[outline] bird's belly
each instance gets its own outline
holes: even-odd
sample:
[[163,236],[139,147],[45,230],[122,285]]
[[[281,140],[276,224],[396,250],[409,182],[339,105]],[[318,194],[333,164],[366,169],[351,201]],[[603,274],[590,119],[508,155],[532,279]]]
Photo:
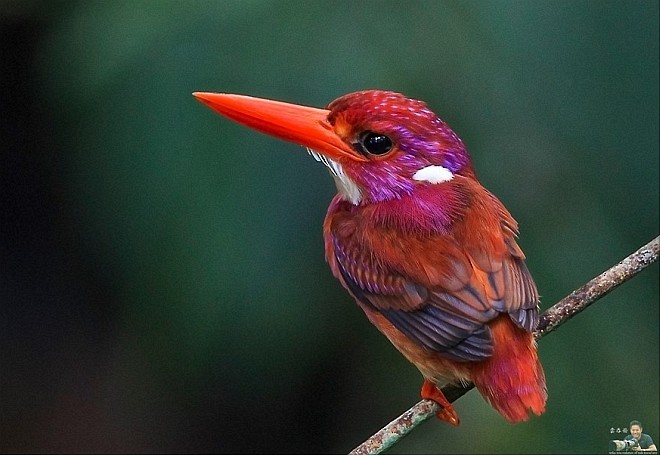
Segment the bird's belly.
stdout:
[[447,383],[454,383],[470,381],[470,364],[456,361],[446,358],[440,353],[425,349],[408,338],[380,313],[364,305],[360,305],[365,312],[370,322],[376,326],[380,332],[384,334],[402,355],[417,367],[424,377],[441,386]]

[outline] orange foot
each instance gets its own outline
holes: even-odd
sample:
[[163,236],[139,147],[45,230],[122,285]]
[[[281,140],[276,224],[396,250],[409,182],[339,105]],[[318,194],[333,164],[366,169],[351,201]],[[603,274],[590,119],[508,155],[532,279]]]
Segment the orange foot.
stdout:
[[425,378],[422,386],[421,393],[422,398],[432,400],[443,408],[436,414],[436,418],[447,422],[454,426],[458,426],[460,424],[460,420],[453,406],[447,399],[441,390],[432,382]]

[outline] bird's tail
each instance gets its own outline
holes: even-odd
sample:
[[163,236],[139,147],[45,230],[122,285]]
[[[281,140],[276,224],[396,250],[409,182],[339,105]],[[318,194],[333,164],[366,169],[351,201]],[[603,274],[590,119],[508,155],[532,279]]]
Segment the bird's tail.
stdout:
[[527,420],[529,410],[538,416],[544,412],[547,395],[544,371],[537,355],[536,346],[532,334],[514,324],[507,315],[501,315],[493,321],[490,326],[493,338],[494,353],[488,360],[475,364],[472,373],[472,380],[479,391],[491,405],[511,423],[515,423]]

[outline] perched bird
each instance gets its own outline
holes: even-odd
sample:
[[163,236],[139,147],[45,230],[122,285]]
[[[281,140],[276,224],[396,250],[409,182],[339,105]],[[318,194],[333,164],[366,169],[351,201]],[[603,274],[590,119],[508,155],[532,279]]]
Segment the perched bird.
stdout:
[[444,384],[472,381],[485,399],[511,423],[527,420],[529,411],[539,415],[544,412],[547,395],[544,373],[532,334],[538,320],[538,292],[516,240],[518,225],[501,202],[478,182],[468,151],[457,135],[423,103],[394,92],[370,90],[346,94],[322,109],[239,95],[196,92],[195,98],[230,119],[267,134],[307,147],[310,154],[328,167],[339,192],[332,200],[324,223],[325,254],[332,271],[371,321],[424,376],[421,395],[443,406],[437,417],[458,426],[459,416],[439,388]]

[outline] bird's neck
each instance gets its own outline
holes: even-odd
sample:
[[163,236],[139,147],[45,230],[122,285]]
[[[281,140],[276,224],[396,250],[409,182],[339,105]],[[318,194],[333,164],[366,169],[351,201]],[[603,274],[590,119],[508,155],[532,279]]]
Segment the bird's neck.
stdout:
[[394,198],[380,202],[354,205],[339,195],[334,199],[327,215],[331,216],[342,212],[347,216],[360,218],[365,229],[367,224],[378,230],[384,228],[397,231],[403,234],[415,236],[426,236],[449,231],[453,223],[461,218],[469,204],[469,193],[463,188],[459,179],[450,183],[438,185],[427,185],[421,186],[411,193],[401,198]]

